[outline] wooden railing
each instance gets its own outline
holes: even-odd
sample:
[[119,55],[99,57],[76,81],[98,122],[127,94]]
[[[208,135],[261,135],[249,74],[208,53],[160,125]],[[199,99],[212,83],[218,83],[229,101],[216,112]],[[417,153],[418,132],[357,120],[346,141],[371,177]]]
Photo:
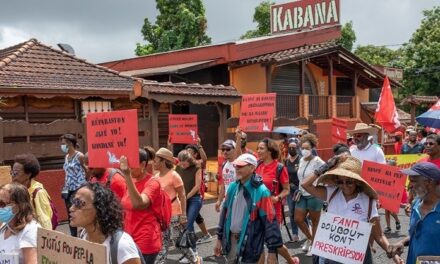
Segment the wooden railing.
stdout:
[[336,99],[336,103],[337,103],[336,107],[337,111],[337,117],[348,117],[352,118],[354,116],[353,101],[353,97],[351,96],[337,96]]
[[281,117],[290,119],[294,118],[298,118],[300,115],[300,95],[284,94],[277,94],[276,105],[276,111],[277,117]]
[[309,115],[311,115],[316,119],[328,119],[329,117],[329,101],[328,96],[313,95],[309,95]]

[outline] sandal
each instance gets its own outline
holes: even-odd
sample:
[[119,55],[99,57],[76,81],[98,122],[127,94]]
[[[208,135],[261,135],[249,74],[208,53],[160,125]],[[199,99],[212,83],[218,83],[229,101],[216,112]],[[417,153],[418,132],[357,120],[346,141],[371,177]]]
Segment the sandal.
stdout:
[[300,264],[300,259],[298,257],[294,256],[291,257],[294,264]]

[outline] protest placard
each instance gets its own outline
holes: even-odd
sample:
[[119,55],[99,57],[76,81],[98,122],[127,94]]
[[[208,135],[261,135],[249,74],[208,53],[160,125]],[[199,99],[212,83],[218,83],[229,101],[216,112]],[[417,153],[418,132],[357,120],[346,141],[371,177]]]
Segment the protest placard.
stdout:
[[360,221],[326,212],[321,215],[319,223],[312,247],[311,251],[313,255],[317,255],[329,259],[342,263],[349,264],[360,264],[364,262],[366,254],[366,250],[368,245],[371,231],[371,223]]
[[244,95],[242,96],[241,111],[239,123],[240,128],[245,132],[268,132],[272,131],[273,120],[275,115],[276,93],[269,93],[267,94],[258,94]]
[[332,142],[333,144],[342,143],[346,144],[347,140],[346,133],[347,125],[347,121],[342,119],[336,118],[332,118]]
[[198,136],[198,128],[197,115],[183,114],[168,114],[169,122],[169,139],[170,143],[188,144],[192,144],[196,143]]
[[440,264],[440,256],[418,256],[417,259],[416,264]]
[[91,264],[98,263],[96,264],[107,263],[106,247],[103,245],[94,243],[67,235],[61,232],[38,228],[37,235],[37,247],[38,263],[67,263],[78,264],[82,263]]
[[0,264],[14,264],[19,263],[19,253],[0,253]]
[[362,176],[372,187],[377,193],[381,207],[395,213],[398,213],[402,197],[402,193],[405,187],[406,175],[400,173],[400,168],[383,164],[381,164],[364,160],[362,168]]
[[428,157],[428,155],[426,154],[402,154],[398,155],[387,155],[384,157],[388,160],[395,160],[396,162],[397,167],[399,167],[401,169],[406,169],[412,167],[415,163],[424,158]]
[[0,166],[0,186],[1,186],[5,184],[10,183],[12,181],[11,174],[11,167],[9,166]]
[[119,159],[123,154],[128,158],[129,166],[133,168],[139,167],[139,151],[137,110],[124,110],[120,111],[93,113],[87,114],[87,141],[88,151],[89,167],[94,168],[98,168],[119,167]]

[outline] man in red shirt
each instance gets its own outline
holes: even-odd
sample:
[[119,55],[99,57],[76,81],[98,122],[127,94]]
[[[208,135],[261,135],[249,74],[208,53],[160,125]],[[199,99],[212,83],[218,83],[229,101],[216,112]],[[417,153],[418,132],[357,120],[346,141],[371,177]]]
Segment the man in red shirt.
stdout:
[[435,164],[436,165],[440,168],[440,135],[432,134],[428,136],[427,137],[425,143],[424,142],[425,148],[425,153],[428,154],[428,157],[423,158],[418,162],[425,161],[430,162]]
[[395,142],[394,145],[394,153],[395,155],[399,155],[401,152],[401,148],[403,144],[402,141],[403,133],[401,131],[397,131],[394,135]]

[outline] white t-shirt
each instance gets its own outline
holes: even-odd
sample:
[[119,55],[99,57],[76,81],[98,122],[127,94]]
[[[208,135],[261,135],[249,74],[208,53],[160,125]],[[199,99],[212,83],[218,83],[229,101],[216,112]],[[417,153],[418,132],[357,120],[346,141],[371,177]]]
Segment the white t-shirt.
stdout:
[[37,230],[40,225],[34,220],[33,220],[25,226],[23,230],[14,235],[12,235],[6,239],[4,238],[5,232],[7,228],[5,224],[0,228],[0,253],[15,253],[19,255],[19,263],[23,263],[23,255],[21,249],[26,248],[37,248]]
[[[357,220],[367,222],[369,221],[368,216],[369,203],[370,199],[365,193],[358,193],[356,198],[352,199],[347,202],[340,188],[331,201],[329,202],[327,212],[351,218]],[[379,216],[377,208],[377,200],[373,199],[371,208],[371,212],[370,219]],[[327,191],[327,203],[331,196],[337,187],[333,186],[331,187],[326,187]]]
[[[313,175],[314,171],[318,169],[320,166],[324,164],[324,162],[320,157],[316,156],[315,156],[309,161],[307,161],[302,158],[300,159],[298,171],[299,186],[299,190],[300,190],[303,196],[310,196],[311,194],[301,187],[301,185],[305,180],[307,178]],[[316,180],[314,183],[315,187],[316,185]]]
[[361,150],[360,151],[356,145],[351,146],[350,151],[352,156],[358,159],[363,163],[364,160],[370,161],[383,164],[386,164],[386,162],[384,154],[382,150],[379,146],[375,145],[368,144],[364,149]]
[[226,194],[230,184],[236,180],[236,172],[235,168],[232,163],[233,162],[227,161],[224,166],[222,170],[222,174],[225,192]]
[[[139,253],[137,249],[137,247],[134,241],[130,235],[124,232],[120,239],[118,244],[117,263],[120,264],[130,259],[136,258],[140,258]],[[110,264],[112,263],[111,258],[111,251],[110,253],[111,248],[110,244],[111,236],[108,236],[102,244],[106,246],[107,258],[107,263]],[[85,239],[87,238],[87,234],[85,230],[80,234],[81,239]]]

